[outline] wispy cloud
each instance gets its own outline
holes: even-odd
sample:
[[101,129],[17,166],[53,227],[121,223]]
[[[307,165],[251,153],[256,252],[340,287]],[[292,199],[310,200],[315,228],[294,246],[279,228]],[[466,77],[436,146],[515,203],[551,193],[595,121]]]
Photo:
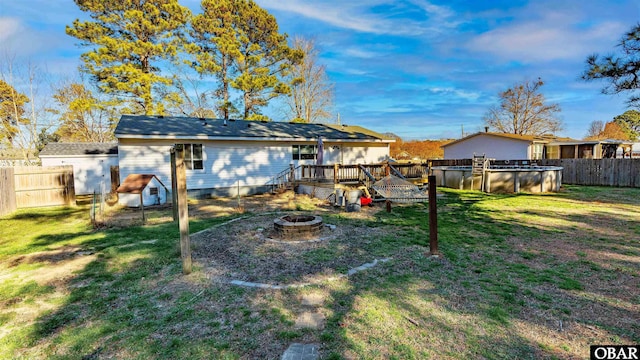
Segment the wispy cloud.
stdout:
[[[293,13],[337,27],[366,33],[396,35],[418,36],[433,31],[446,22],[442,21],[443,16],[450,17],[451,13],[445,8],[433,5],[423,0],[411,0],[410,3],[421,8],[437,21],[432,21],[431,17],[426,21],[419,21],[409,18],[392,18],[384,13],[377,13],[370,10],[377,6],[394,6],[395,2],[382,0],[360,1],[330,2],[311,2],[300,0],[257,0],[259,4],[266,8]],[[455,24],[451,22],[446,24]]]
[[581,59],[605,43],[610,43],[612,34],[621,34],[626,28],[627,24],[615,21],[606,21],[598,23],[586,23],[581,14],[549,11],[531,14],[527,10],[515,15],[514,20],[504,25],[496,27],[473,38],[466,45],[467,49],[476,52],[489,54],[502,61],[515,61],[524,63],[547,62],[556,60]]
[[369,58],[373,58],[381,55],[380,54],[380,53],[363,49],[359,47],[351,47],[344,49],[343,54],[344,55],[352,57],[363,58],[367,59]]
[[476,101],[480,98],[482,94],[478,92],[455,88],[453,87],[432,87],[427,89],[429,91],[434,94],[456,97],[468,101]]
[[18,19],[5,17],[0,17],[0,43],[5,43],[15,36],[15,34],[19,32],[21,27],[21,23]]

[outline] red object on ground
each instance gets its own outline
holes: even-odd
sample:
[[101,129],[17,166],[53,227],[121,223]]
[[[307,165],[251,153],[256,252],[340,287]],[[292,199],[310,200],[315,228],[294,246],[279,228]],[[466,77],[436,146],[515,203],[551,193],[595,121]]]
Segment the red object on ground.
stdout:
[[362,197],[361,198],[361,206],[363,206],[370,205],[372,202],[373,201],[372,198]]

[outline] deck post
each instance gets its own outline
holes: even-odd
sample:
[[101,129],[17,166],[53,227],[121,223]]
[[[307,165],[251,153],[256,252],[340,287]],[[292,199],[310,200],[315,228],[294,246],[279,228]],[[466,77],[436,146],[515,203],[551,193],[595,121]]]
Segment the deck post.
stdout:
[[183,274],[187,275],[192,272],[192,262],[190,245],[189,230],[188,207],[187,198],[186,167],[184,161],[184,145],[180,144],[175,144],[175,150],[176,160],[177,186],[180,237],[180,244],[183,267]]
[[289,181],[292,186],[295,180],[295,172],[294,165],[292,164],[290,164],[290,170]]
[[339,173],[339,164],[335,163],[337,164],[334,164],[334,184],[338,184],[339,182],[338,171]]
[[433,256],[439,256],[438,250],[437,227],[437,211],[436,188],[436,178],[433,174],[428,177],[428,185],[429,183],[428,192],[429,214],[430,247],[430,254]]

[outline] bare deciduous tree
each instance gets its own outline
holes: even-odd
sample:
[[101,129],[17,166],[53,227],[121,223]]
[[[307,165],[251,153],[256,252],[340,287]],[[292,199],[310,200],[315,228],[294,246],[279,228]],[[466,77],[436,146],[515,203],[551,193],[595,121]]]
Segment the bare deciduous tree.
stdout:
[[540,87],[545,83],[539,78],[535,81],[526,81],[517,84],[505,91],[500,93],[500,105],[490,108],[484,118],[485,123],[491,128],[499,132],[525,135],[539,135],[556,132],[562,129],[561,121],[556,118],[556,113],[560,112],[560,106],[557,104],[549,104],[545,103],[545,97],[540,91]]
[[[167,107],[167,113],[201,118],[216,118],[216,105],[211,101],[214,97],[216,92],[202,88],[208,87],[198,78],[198,74],[183,64],[177,63],[171,66],[169,71],[173,74],[172,85],[164,90],[168,93],[163,96],[168,100]],[[229,107],[225,107],[224,110],[220,108],[220,115],[224,117],[230,114]]]
[[15,122],[15,132],[12,136],[10,146],[20,151],[24,160],[29,160],[33,158],[36,151],[36,147],[41,129],[47,126],[46,121],[46,98],[39,93],[47,82],[47,74],[35,65],[29,60],[21,61],[18,66],[15,65],[16,60],[14,55],[5,54],[0,62],[0,79],[14,88],[17,93],[22,94],[27,97],[21,100],[20,97],[13,97],[15,114],[20,119]]
[[290,96],[285,101],[287,106],[286,115],[295,122],[314,123],[328,121],[333,117],[332,113],[334,93],[334,85],[330,83],[325,71],[325,66],[318,64],[318,51],[313,40],[306,39],[298,37],[293,40],[293,47],[304,53],[304,58],[300,63],[293,66],[289,75],[290,86],[291,90]]
[[604,129],[604,122],[599,120],[595,120],[590,123],[585,139],[593,139],[597,138],[603,131]]

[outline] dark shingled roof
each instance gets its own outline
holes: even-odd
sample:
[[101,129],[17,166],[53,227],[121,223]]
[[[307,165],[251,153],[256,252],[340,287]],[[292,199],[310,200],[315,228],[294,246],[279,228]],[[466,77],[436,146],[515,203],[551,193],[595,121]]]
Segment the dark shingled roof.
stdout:
[[120,120],[114,133],[118,138],[139,137],[151,137],[184,138],[192,137],[249,138],[314,139],[318,137],[329,140],[361,140],[365,141],[378,140],[390,140],[385,136],[358,126],[290,123],[286,122],[272,122],[237,120],[228,120],[203,118],[162,116],[145,116],[123,115]]
[[39,156],[67,156],[80,155],[103,154],[107,155],[112,154],[118,154],[117,143],[111,142],[109,143],[48,143],[39,154]]

